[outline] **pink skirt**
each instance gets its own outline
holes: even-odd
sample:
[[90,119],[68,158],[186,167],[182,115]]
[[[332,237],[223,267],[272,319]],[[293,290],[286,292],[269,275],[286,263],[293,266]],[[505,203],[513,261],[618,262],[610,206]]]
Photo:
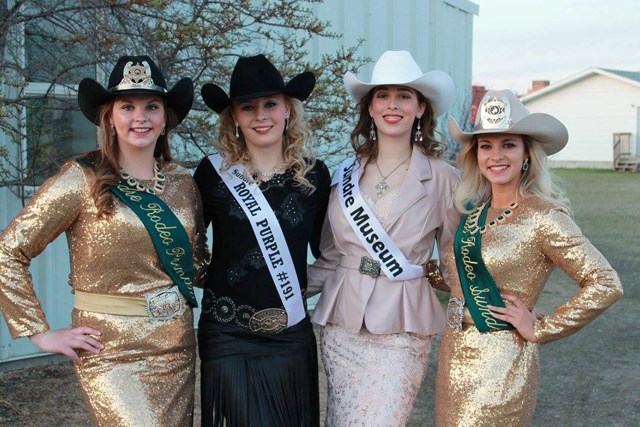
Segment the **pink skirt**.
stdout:
[[431,346],[431,337],[412,333],[373,334],[363,329],[358,334],[352,333],[337,325],[327,324],[322,331],[322,358],[327,376],[328,388],[328,397],[326,423],[326,427],[351,426],[384,427],[405,426],[425,374]]

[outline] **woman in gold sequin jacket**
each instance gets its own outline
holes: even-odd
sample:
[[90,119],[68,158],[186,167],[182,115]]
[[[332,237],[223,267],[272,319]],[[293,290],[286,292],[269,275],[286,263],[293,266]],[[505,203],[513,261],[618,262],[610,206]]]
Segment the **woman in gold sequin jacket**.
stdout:
[[[76,373],[90,414],[95,424],[102,426],[183,426],[192,424],[195,375],[195,339],[191,306],[196,303],[191,287],[204,270],[207,261],[206,236],[202,218],[199,193],[189,172],[171,161],[168,133],[188,115],[193,99],[192,79],[184,78],[168,91],[164,76],[148,56],[124,56],[115,64],[106,89],[92,79],[85,79],[79,84],[78,100],[82,111],[88,119],[100,127],[100,150],[66,163],[57,174],[45,182],[32,199],[0,236],[0,307],[13,338],[27,337],[42,350],[66,355],[76,363]],[[71,277],[75,298],[71,327],[51,330],[33,288],[28,268],[30,261],[62,232],[66,233],[70,251]]]
[[[584,236],[572,219],[565,200],[554,184],[546,162],[548,156],[561,150],[567,144],[568,134],[563,124],[550,115],[539,113],[531,114],[510,91],[488,91],[480,104],[474,130],[469,133],[462,132],[452,118],[448,123],[452,136],[463,147],[458,161],[463,171],[463,178],[455,196],[456,209],[464,215],[453,242],[443,253],[443,262],[447,267],[451,296],[447,312],[447,327],[441,344],[436,389],[436,426],[458,426],[531,425],[536,402],[539,380],[538,346],[570,335],[586,325],[622,296],[622,288],[618,276],[606,260]],[[581,286],[575,296],[547,317],[539,315],[533,308],[555,265],[559,267]]]

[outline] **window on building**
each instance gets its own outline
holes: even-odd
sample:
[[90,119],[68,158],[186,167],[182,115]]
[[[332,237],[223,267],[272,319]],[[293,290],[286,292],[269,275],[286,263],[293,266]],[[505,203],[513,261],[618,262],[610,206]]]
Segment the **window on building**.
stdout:
[[96,65],[92,64],[85,46],[72,42],[73,34],[65,33],[63,29],[46,21],[34,21],[25,27],[25,36],[24,40],[26,73],[28,84],[24,94],[30,98],[25,106],[26,110],[26,128],[27,176],[31,176],[33,184],[40,185],[44,179],[56,172],[62,163],[77,154],[95,149],[97,142],[96,126],[85,118],[83,114],[78,110],[76,88],[81,79],[87,77],[96,78]]
[[56,172],[65,161],[76,154],[95,149],[96,145],[96,127],[84,117],[83,113],[67,108],[69,99],[53,98],[33,98],[28,102],[26,122],[27,130],[27,166],[29,171],[28,175],[33,177],[37,185],[45,179]]

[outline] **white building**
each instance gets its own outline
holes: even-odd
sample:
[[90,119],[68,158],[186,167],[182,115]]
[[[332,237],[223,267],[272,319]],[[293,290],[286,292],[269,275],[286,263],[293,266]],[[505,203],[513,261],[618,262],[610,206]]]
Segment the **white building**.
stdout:
[[[358,39],[366,40],[358,54],[376,59],[386,50],[409,50],[424,72],[439,69],[449,73],[454,79],[457,89],[456,102],[450,112],[463,111],[470,104],[473,16],[478,14],[478,6],[466,0],[326,0],[321,4],[313,6],[318,16],[332,23],[332,31],[343,34],[340,39],[314,41],[310,59],[318,60],[323,53],[355,44]],[[52,328],[66,327],[69,323],[73,301],[68,282],[69,267],[67,246],[65,236],[61,234],[31,265],[34,287],[42,303]],[[39,355],[38,349],[25,338],[13,341],[9,334],[4,320],[0,320],[0,363]],[[95,132],[95,127],[83,118],[80,112],[66,111],[64,117],[56,117],[55,124],[68,127],[69,140],[67,144],[70,150],[86,151],[87,147],[73,147],[74,142],[87,133]],[[4,229],[21,208],[21,199],[13,195],[5,186],[0,191],[0,230]],[[358,77],[366,79],[371,75],[373,63],[361,70]],[[43,84],[33,82],[27,89],[35,96]],[[0,132],[0,148],[8,146],[8,136]],[[6,94],[11,88],[3,85],[0,89]],[[60,96],[75,96],[75,94],[61,93]]]
[[591,68],[522,97],[523,104],[532,112],[544,112],[555,116],[565,124],[569,133],[569,141],[565,149],[549,158],[553,167],[576,167],[630,170],[638,170],[640,151],[640,72],[623,71],[600,68]]

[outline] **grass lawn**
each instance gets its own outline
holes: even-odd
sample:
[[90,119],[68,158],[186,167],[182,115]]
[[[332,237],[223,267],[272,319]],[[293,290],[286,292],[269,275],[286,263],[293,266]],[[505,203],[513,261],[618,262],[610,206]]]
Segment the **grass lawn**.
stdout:
[[[553,172],[560,178],[570,200],[575,220],[584,233],[605,256],[620,276],[626,296],[600,317],[572,336],[541,347],[541,384],[534,422],[534,426],[624,426],[637,425],[640,418],[640,389],[638,385],[640,366],[638,359],[640,352],[640,294],[639,290],[640,254],[640,174],[633,174],[581,169],[558,169]],[[408,425],[413,427],[433,425],[433,409],[435,374],[439,339],[433,347],[428,371]],[[557,269],[552,275],[537,306],[542,312],[549,313],[572,297],[578,289],[577,284]]]

